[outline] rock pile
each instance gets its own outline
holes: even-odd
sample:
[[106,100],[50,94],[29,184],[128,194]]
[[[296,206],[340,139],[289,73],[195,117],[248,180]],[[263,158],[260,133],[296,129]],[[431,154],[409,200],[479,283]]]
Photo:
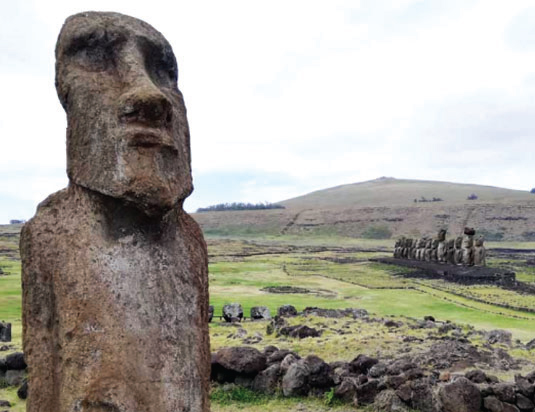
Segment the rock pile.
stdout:
[[[20,386],[18,393],[21,400],[26,398],[27,385],[26,381],[27,375],[27,367],[23,353],[17,352],[6,356],[5,358],[0,358],[0,381],[3,381],[3,385],[8,386]],[[0,406],[10,406],[2,403],[3,402],[7,402],[0,400]]]
[[421,363],[414,359],[402,358],[384,361],[361,354],[350,362],[341,361],[328,363],[313,354],[303,358],[293,351],[268,346],[261,352],[253,347],[239,347],[225,348],[212,355],[211,380],[220,383],[234,383],[267,394],[281,393],[285,396],[320,396],[333,388],[335,397],[354,406],[373,405],[374,410],[392,412],[408,412],[413,409],[422,412],[533,412],[535,408],[535,371],[525,376],[515,375],[515,382],[500,382],[495,376],[487,376],[483,371],[476,369],[463,374],[444,372],[426,368],[427,358],[423,358]]

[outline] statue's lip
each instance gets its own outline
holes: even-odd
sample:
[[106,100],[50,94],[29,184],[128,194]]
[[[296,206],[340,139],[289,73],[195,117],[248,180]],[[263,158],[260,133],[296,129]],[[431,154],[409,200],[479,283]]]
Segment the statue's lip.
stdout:
[[178,150],[171,137],[167,132],[157,129],[145,127],[136,127],[130,129],[127,135],[128,146],[134,147],[153,148],[160,148],[162,147],[171,149],[174,151]]

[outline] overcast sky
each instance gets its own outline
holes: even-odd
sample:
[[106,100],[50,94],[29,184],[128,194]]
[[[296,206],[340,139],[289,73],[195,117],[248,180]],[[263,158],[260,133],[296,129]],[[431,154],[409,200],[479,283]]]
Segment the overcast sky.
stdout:
[[527,190],[534,186],[535,98],[535,2],[510,0],[346,1],[203,1],[69,0],[25,1],[0,0],[0,224],[14,218],[31,218],[39,201],[67,184],[65,169],[65,117],[54,88],[54,45],[62,23],[69,14],[89,10],[115,11],[141,18],[163,33],[172,45],[179,63],[179,86],[185,98],[190,123],[195,191],[185,204],[188,211],[215,203],[238,201],[278,201],[322,188],[388,176],[485,184]]

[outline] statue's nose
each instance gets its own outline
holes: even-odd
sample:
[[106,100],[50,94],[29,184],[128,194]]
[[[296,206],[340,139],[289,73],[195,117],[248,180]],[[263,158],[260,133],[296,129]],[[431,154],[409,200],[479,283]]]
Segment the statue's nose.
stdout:
[[127,123],[138,124],[146,126],[158,128],[169,127],[172,121],[172,105],[170,101],[159,89],[152,81],[146,72],[138,72],[127,81],[128,88],[119,100],[118,114],[121,121]]

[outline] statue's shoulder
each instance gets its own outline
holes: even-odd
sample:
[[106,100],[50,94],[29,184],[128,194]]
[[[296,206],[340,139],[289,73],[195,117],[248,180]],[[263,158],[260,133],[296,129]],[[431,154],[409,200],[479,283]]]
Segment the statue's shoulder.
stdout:
[[205,257],[207,256],[207,248],[202,231],[198,223],[185,211],[181,211],[177,216],[178,220],[178,226],[182,236],[186,237],[188,241],[192,248],[199,252]]
[[38,236],[41,238],[45,238],[61,229],[63,218],[65,211],[65,206],[68,202],[69,196],[69,189],[65,188],[50,195],[37,206],[36,214],[23,226],[21,233],[21,247],[32,238]]

